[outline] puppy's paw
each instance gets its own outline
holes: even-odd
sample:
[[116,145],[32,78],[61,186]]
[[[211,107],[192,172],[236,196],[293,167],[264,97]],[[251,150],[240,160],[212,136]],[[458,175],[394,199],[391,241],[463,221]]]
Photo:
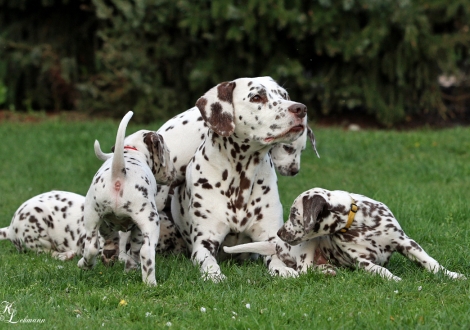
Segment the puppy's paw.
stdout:
[[75,256],[75,252],[71,251],[68,251],[64,252],[54,252],[52,253],[52,257],[54,257],[56,259],[63,261],[65,261],[73,259]]
[[86,270],[92,269],[94,265],[94,263],[95,262],[89,263],[83,257],[78,261],[77,266],[80,268]]
[[466,276],[462,274],[454,272],[448,271],[447,274],[451,279],[460,280],[467,280]]
[[202,276],[201,276],[204,281],[206,281],[210,280],[215,283],[219,283],[225,280],[226,278],[227,277],[223,274],[219,272],[217,273],[203,273]]
[[101,256],[101,260],[104,265],[108,267],[113,266],[116,261],[118,258],[118,251],[115,249],[111,249],[113,250],[103,250]]
[[299,275],[299,273],[295,270],[293,268],[287,267],[274,267],[276,268],[271,268],[269,271],[272,276],[291,277],[298,277]]

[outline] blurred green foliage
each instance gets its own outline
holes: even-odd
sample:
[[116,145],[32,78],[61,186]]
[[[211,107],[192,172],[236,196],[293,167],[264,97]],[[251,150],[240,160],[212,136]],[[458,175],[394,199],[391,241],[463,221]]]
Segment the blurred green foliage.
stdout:
[[197,1],[185,0],[0,0],[0,65],[7,62],[7,69],[0,78],[7,88],[5,103],[23,109],[29,106],[38,109],[77,109],[119,117],[131,108],[137,113],[136,118],[145,121],[167,118],[192,106],[200,95],[219,82],[240,77],[270,75],[289,90],[291,98],[306,103],[311,115],[340,113],[349,109],[358,109],[374,115],[384,125],[391,125],[413,114],[434,113],[444,117],[455,116],[458,103],[468,110],[470,79],[457,79],[460,83],[443,93],[437,79],[442,74],[457,77],[468,77],[470,69],[470,2],[466,0],[336,0],[201,0]]

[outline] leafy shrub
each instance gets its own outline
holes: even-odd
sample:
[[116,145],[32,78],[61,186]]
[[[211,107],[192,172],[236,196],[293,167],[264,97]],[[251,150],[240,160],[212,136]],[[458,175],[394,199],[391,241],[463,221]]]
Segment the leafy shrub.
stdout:
[[[381,123],[391,125],[413,114],[434,113],[444,117],[455,115],[456,107],[452,106],[458,99],[462,108],[466,109],[468,101],[463,95],[468,92],[470,83],[464,79],[468,75],[470,35],[470,3],[466,0],[445,1],[441,0],[316,0],[215,0],[211,1],[169,0],[91,0],[89,21],[99,20],[94,37],[93,65],[76,63],[76,79],[69,82],[80,92],[76,105],[82,110],[119,116],[132,108],[142,121],[167,118],[192,106],[200,95],[219,82],[245,76],[270,75],[288,89],[293,99],[304,102],[310,109],[311,115],[340,113],[348,109],[360,109],[374,115]],[[452,95],[442,95],[437,79],[442,74],[462,77],[460,87],[445,91]],[[11,59],[0,51],[0,60]],[[4,33],[1,37],[7,40],[10,34]]]

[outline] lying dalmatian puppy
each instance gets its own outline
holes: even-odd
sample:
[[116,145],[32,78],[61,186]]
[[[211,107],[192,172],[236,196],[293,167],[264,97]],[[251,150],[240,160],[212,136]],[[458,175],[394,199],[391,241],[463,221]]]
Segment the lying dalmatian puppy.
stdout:
[[[175,188],[171,211],[176,225],[186,242],[193,262],[200,267],[203,278],[217,282],[226,278],[221,272],[216,259],[220,248],[229,234],[236,234],[238,242],[244,242],[248,239],[256,242],[275,240],[277,231],[282,225],[282,206],[279,199],[276,174],[269,152],[276,143],[291,143],[304,134],[307,109],[305,105],[289,100],[288,93],[270,77],[257,78],[243,78],[220,84],[211,89],[197,101],[196,105],[209,129],[207,134],[186,168],[186,180],[182,185]],[[295,276],[298,272],[288,267],[276,256],[265,256],[265,263],[271,273],[283,276]]]
[[20,253],[26,249],[38,252],[52,253],[53,257],[63,261],[72,259],[76,255],[81,256],[83,251],[85,234],[83,223],[83,213],[85,197],[74,193],[62,191],[51,191],[34,197],[23,203],[14,214],[10,226],[0,229],[0,240],[9,239],[15,246]]
[[431,257],[413,240],[406,235],[388,207],[382,203],[361,195],[340,191],[330,191],[319,188],[314,188],[303,193],[297,197],[292,206],[289,219],[278,231],[278,236],[285,242],[271,242],[251,243],[234,247],[224,247],[226,253],[236,253],[247,252],[265,254],[275,254],[289,266],[303,273],[310,267],[320,267],[325,273],[334,274],[333,270],[328,267],[328,262],[336,266],[357,267],[391,280],[400,281],[399,277],[395,276],[383,266],[387,264],[393,252],[397,251],[412,260],[416,261],[430,272],[435,273],[441,271],[452,279],[466,279],[464,275],[447,270]]
[[130,110],[120,123],[116,139],[115,151],[112,157],[107,159],[95,176],[85,199],[84,212],[84,222],[86,234],[85,245],[82,259],[78,261],[78,266],[83,269],[89,269],[93,267],[99,250],[98,232],[107,240],[102,253],[102,261],[106,264],[112,263],[118,255],[118,244],[119,238],[118,231],[131,231],[131,238],[130,257],[126,263],[126,270],[138,267],[136,261],[140,257],[143,281],[149,285],[155,285],[155,251],[159,236],[159,217],[155,202],[155,198],[157,191],[157,183],[168,184],[174,179],[174,170],[169,153],[162,137],[154,132],[141,130],[125,138],[125,131],[128,123],[133,114]]

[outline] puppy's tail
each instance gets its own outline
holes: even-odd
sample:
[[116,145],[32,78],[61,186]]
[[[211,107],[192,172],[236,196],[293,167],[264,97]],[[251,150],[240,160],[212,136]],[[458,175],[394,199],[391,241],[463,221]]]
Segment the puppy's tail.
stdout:
[[224,246],[223,248],[226,253],[256,253],[262,255],[272,255],[276,253],[276,244],[273,242],[263,241],[261,242],[255,242],[238,245],[230,247]]
[[0,240],[5,240],[9,239],[9,227],[3,227],[5,228],[0,228]]
[[115,185],[119,185],[119,187],[115,186],[117,190],[121,190],[117,188],[119,188],[122,183],[123,182],[119,182],[118,183],[119,179],[124,179],[126,174],[124,155],[124,143],[126,128],[129,121],[133,115],[133,111],[129,111],[122,119],[117,132],[114,154],[114,156],[112,160],[111,173],[112,180]]
[[98,159],[102,161],[105,161],[113,156],[113,153],[105,153],[101,150],[99,141],[97,140],[95,140],[94,147],[95,154]]

